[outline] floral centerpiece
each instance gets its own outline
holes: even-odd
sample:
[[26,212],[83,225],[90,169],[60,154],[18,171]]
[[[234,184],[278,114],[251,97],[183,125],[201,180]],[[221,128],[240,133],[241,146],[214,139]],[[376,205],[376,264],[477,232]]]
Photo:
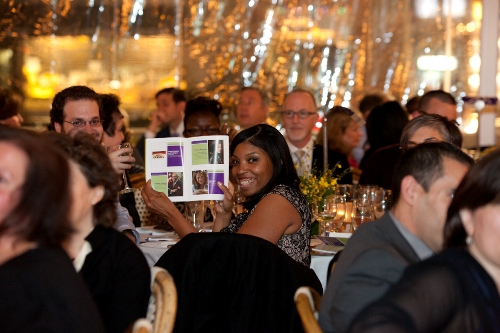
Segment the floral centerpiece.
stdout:
[[300,180],[301,180],[300,187],[301,192],[303,193],[309,203],[313,202],[315,200],[319,200],[324,198],[335,193],[337,182],[340,179],[349,171],[345,170],[342,174],[338,175],[334,172],[339,168],[342,168],[338,162],[333,169],[328,169],[323,172],[320,176],[316,175],[319,174],[314,170],[307,176],[299,176]]
[[[339,175],[334,172],[342,166],[338,162],[333,169],[328,169],[318,176],[318,172],[316,172],[314,167],[309,176],[305,175],[299,176],[301,182],[300,185],[300,189],[306,198],[310,208],[312,208],[314,202],[326,198],[327,196],[335,194],[336,187],[338,180],[342,178],[346,173],[350,172],[349,168]],[[319,231],[318,228],[318,224],[316,220],[316,216],[317,210],[311,209],[312,216],[311,235],[317,235]]]

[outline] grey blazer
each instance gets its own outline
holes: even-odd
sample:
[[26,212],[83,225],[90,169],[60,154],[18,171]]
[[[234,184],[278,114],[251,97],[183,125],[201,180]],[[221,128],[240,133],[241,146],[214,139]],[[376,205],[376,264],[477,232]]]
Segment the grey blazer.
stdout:
[[353,235],[344,249],[330,278],[323,296],[319,316],[319,322],[324,332],[346,332],[355,316],[367,305],[377,300],[385,294],[391,286],[399,280],[405,268],[410,265],[420,261],[418,256],[396,227],[389,214],[385,213],[379,220],[362,225]]

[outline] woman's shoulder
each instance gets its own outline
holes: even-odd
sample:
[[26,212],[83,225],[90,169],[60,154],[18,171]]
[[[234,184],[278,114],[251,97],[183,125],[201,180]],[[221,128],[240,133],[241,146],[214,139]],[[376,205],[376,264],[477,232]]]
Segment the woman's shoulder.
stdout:
[[302,193],[299,190],[287,185],[282,184],[278,184],[267,194],[279,194],[284,196],[291,195],[301,197],[303,197]]
[[297,189],[291,187],[283,184],[278,184],[270,191],[264,197],[271,194],[277,194],[284,197],[293,204],[296,205],[307,205],[307,202],[304,195]]
[[297,209],[299,213],[305,220],[309,219],[309,214],[310,214],[306,198],[299,190],[283,184],[278,184],[280,185],[275,186],[272,190],[263,197],[263,200],[267,196],[273,194],[279,195],[284,198],[296,209]]

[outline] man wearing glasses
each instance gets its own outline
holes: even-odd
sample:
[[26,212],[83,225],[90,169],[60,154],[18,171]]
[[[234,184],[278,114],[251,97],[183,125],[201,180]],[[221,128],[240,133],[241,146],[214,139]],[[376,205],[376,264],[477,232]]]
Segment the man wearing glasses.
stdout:
[[[100,97],[93,89],[85,86],[73,86],[63,90],[55,95],[50,112],[51,124],[50,129],[55,130],[56,132],[65,134],[72,136],[79,132],[83,132],[87,133],[100,142],[103,134],[102,120],[103,116],[102,105]],[[117,230],[124,233],[133,240],[138,242],[138,235],[133,224],[130,220],[128,211],[117,202],[117,220],[113,226]],[[130,163],[135,162],[135,158],[131,156],[121,156],[133,152],[132,148],[123,148],[109,154],[110,159],[114,168],[117,173],[121,173],[130,168]]]
[[[294,163],[298,171],[299,176],[308,177],[313,169],[320,175],[323,171],[323,146],[315,144],[312,137],[312,131],[318,120],[318,116],[315,98],[310,92],[304,89],[296,89],[285,96],[283,104],[281,114],[283,125],[286,131],[285,136],[291,152]],[[343,155],[328,149],[328,168],[333,169],[338,162],[341,167],[336,169],[335,173],[340,174],[349,167],[347,158]],[[352,184],[352,175],[348,173],[338,181],[340,184]]]

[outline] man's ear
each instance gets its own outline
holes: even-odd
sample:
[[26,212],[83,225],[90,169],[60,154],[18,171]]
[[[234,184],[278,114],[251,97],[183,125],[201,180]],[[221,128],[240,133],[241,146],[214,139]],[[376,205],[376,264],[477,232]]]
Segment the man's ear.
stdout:
[[408,175],[403,178],[403,179],[400,186],[400,195],[401,199],[405,200],[406,203],[412,206],[417,198],[420,191],[424,189],[422,187],[413,176],[409,175]]
[[181,101],[176,104],[176,105],[178,112],[184,114],[184,111],[186,106],[186,102],[185,101]]
[[61,133],[62,133],[62,128],[61,124],[54,122],[54,128],[56,132]]
[[94,205],[101,201],[103,199],[104,193],[104,187],[101,185],[92,188],[92,191],[91,204]]

